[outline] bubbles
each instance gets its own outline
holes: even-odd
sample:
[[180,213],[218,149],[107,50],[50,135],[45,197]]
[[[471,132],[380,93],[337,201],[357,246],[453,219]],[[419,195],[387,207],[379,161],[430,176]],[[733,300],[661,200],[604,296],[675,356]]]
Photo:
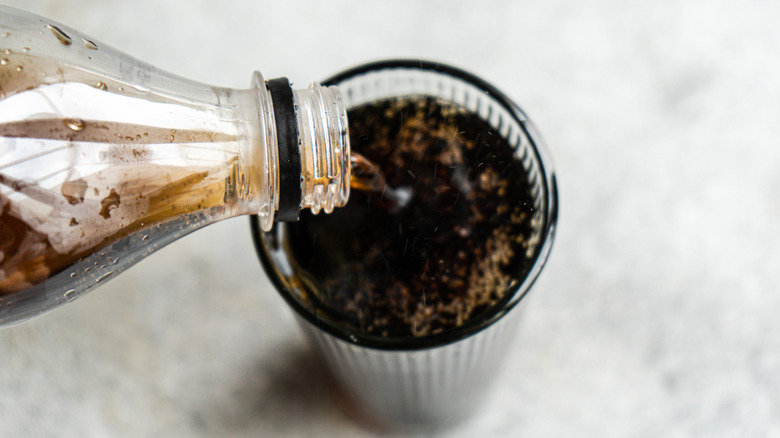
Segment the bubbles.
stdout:
[[133,89],[137,92],[141,94],[145,94],[150,92],[151,90],[148,88],[139,84],[132,84]]
[[68,46],[72,44],[72,39],[63,31],[56,26],[50,24],[46,26],[51,32],[58,40],[62,45]]
[[82,38],[82,42],[83,41],[86,48],[92,50],[98,50],[98,46],[92,41]]
[[78,132],[83,130],[84,128],[84,123],[82,120],[76,119],[64,119],[63,121],[64,125],[73,131],[74,131]]

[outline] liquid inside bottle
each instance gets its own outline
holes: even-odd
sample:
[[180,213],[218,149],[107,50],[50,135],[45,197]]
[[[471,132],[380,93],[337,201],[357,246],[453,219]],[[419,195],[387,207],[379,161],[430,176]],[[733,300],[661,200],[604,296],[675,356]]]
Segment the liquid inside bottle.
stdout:
[[[215,123],[205,115],[214,109],[166,99],[139,99],[144,92],[101,76],[46,62],[32,53],[6,53],[6,65],[0,66],[4,98],[0,103],[0,252],[0,288],[5,294],[27,288],[111,242],[115,242],[150,225],[160,224],[171,218],[195,213],[222,218],[249,209],[235,199],[234,187],[241,176],[237,167],[243,134],[238,123]],[[45,79],[51,76],[56,78],[52,83]]]

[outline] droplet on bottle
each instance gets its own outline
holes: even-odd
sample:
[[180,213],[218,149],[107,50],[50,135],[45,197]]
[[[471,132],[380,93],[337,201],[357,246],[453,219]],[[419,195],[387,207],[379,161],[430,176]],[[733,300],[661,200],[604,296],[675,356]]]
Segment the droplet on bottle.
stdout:
[[134,90],[142,94],[145,94],[150,92],[151,91],[149,88],[139,85],[135,84],[131,85],[133,86]]
[[74,131],[82,131],[84,128],[84,123],[82,120],[76,119],[67,119],[63,120],[63,122],[68,128]]
[[16,70],[18,72],[22,72],[23,70],[23,66],[21,65],[17,65]]
[[10,32],[6,31],[2,33],[2,37],[4,38],[9,36],[10,34]]
[[0,60],[0,65],[4,65],[3,66],[8,64],[8,62],[9,62],[7,58],[3,58],[1,59]]
[[59,41],[63,45],[68,46],[72,44],[72,39],[64,32],[56,26],[50,24],[46,26]]
[[7,48],[4,51],[5,55],[10,55],[12,53],[11,49]]
[[30,50],[30,48],[28,47],[23,47],[22,51],[25,53],[29,52]]
[[92,50],[98,50],[98,46],[93,42],[89,40],[82,38],[83,41],[86,48]]
[[101,90],[106,91],[107,89],[107,85],[103,82],[102,81],[98,81],[95,85],[95,87]]
[[75,299],[76,297],[76,290],[74,289],[70,289],[64,293],[64,297],[67,301],[71,301]]

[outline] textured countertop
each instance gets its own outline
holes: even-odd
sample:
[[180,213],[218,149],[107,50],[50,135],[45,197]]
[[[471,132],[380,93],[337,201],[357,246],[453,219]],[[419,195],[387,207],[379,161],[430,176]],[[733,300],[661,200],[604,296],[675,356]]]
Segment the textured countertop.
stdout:
[[[219,86],[246,87],[255,68],[269,78],[286,75],[301,85],[363,62],[385,58],[422,57],[453,64],[482,76],[520,103],[536,123],[552,151],[560,188],[560,223],[551,258],[526,303],[527,310],[499,384],[475,418],[439,434],[446,437],[765,436],[780,434],[780,189],[780,4],[768,1],[676,1],[642,2],[557,0],[530,2],[278,2],[6,0],[8,4],[51,18],[170,72]],[[208,227],[164,249],[97,290],[41,318],[0,332],[0,437],[168,436],[395,436],[354,417],[261,270],[254,253],[246,217]]]

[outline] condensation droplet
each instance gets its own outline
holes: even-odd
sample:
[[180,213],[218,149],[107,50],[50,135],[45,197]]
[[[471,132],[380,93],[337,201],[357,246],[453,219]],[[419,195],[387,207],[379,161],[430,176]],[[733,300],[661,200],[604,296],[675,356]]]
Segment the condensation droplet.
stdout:
[[99,282],[103,280],[113,274],[113,272],[111,271],[108,272],[102,275],[96,279],[96,282]]
[[64,293],[64,297],[67,301],[71,301],[75,299],[76,297],[76,290],[74,289],[70,289]]
[[2,37],[4,38],[9,36],[10,34],[10,32],[6,31],[2,33]]
[[8,60],[7,58],[3,58],[1,59],[0,60],[0,65],[7,65],[9,61]]
[[25,53],[29,52],[30,50],[30,48],[28,47],[23,47],[22,51]]
[[89,40],[82,38],[83,41],[86,48],[92,50],[98,50],[98,46],[93,42]]
[[23,71],[23,67],[22,65],[18,65],[16,68],[17,73],[18,72],[22,72]]
[[140,85],[134,84],[131,86],[135,89],[134,90],[142,94],[145,94],[150,92],[151,90],[148,88]]
[[96,83],[95,87],[101,90],[105,91],[107,90],[107,86],[104,82],[100,81]]
[[70,275],[71,278],[75,278],[77,274],[76,272],[72,272]]
[[143,235],[141,239],[143,241],[147,240],[148,236],[149,235]]
[[56,26],[50,24],[46,26],[59,41],[63,45],[68,46],[72,44],[72,40],[69,36]]
[[82,120],[76,119],[67,119],[63,120],[63,122],[68,128],[74,131],[82,131],[84,128],[84,123]]
[[4,51],[5,55],[10,55],[12,53],[11,49],[7,48]]

